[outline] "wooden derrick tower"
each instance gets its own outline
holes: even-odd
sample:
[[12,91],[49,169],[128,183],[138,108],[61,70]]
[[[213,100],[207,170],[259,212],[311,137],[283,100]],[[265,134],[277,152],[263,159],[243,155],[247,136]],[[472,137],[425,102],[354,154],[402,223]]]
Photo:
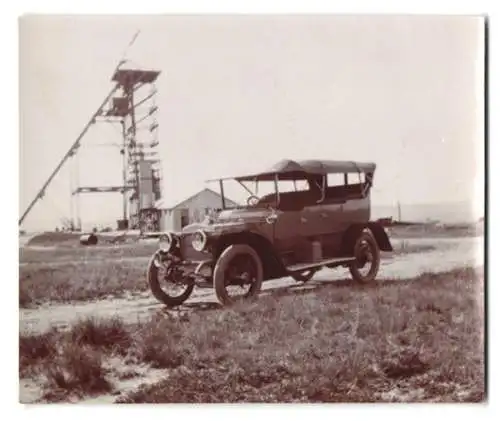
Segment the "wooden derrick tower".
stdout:
[[119,69],[112,75],[112,81],[117,84],[117,95],[112,98],[109,108],[99,116],[104,119],[118,119],[122,125],[123,141],[123,147],[120,152],[123,156],[123,185],[120,190],[123,195],[123,219],[119,221],[119,225],[127,226],[131,229],[139,229],[143,232],[159,230],[159,214],[154,204],[161,198],[161,168],[158,150],[159,143],[158,136],[159,126],[156,117],[158,110],[156,103],[157,90],[155,85],[159,72],[150,70],[130,69]]
[[92,125],[102,121],[121,124],[122,141],[119,150],[122,157],[122,185],[106,186],[81,186],[78,181],[71,193],[71,209],[76,208],[76,224],[72,214],[71,221],[73,226],[81,229],[79,202],[79,196],[84,193],[121,193],[123,197],[123,213],[117,224],[119,229],[138,229],[142,232],[159,231],[159,211],[154,204],[161,198],[162,173],[158,150],[159,144],[157,115],[158,109],[156,102],[157,90],[155,85],[160,71],[137,69],[121,69],[122,61],[112,75],[113,88],[85,126],[80,134],[39,191],[19,220],[20,226],[37,201],[43,198],[47,188],[66,161],[77,159],[82,139]]

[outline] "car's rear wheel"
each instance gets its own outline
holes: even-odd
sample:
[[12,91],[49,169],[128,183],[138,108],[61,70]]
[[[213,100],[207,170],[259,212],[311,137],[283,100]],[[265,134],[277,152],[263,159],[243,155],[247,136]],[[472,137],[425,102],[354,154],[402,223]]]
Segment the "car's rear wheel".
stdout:
[[230,305],[236,302],[249,299],[258,295],[261,289],[263,280],[263,266],[260,258],[258,254],[251,246],[244,244],[235,244],[226,248],[221,254],[215,266],[214,271],[213,279],[216,296],[220,303],[224,305]]
[[361,232],[354,245],[353,251],[355,259],[350,265],[349,269],[354,281],[361,283],[369,283],[374,281],[378,273],[380,265],[380,251],[376,239],[370,231],[366,230]]
[[313,270],[305,271],[300,273],[296,273],[292,275],[292,276],[295,281],[305,283],[312,279],[312,278],[315,274],[318,271],[314,269]]
[[190,282],[185,282],[181,279],[176,279],[175,270],[170,261],[161,259],[156,253],[151,259],[148,265],[147,274],[148,283],[155,298],[162,302],[169,307],[179,306],[189,298],[194,288],[194,283]]

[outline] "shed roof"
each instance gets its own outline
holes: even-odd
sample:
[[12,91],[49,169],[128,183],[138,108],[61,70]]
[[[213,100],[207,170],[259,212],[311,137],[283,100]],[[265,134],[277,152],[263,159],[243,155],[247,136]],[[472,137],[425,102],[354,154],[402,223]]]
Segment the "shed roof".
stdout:
[[[209,188],[205,188],[192,194],[187,197],[181,198],[177,198],[170,196],[168,199],[170,200],[164,200],[167,198],[163,198],[156,202],[156,208],[168,210],[177,208],[181,208],[197,197],[202,194],[207,193],[221,197],[220,193],[216,192]],[[238,204],[225,196],[226,205],[231,206],[238,206]]]

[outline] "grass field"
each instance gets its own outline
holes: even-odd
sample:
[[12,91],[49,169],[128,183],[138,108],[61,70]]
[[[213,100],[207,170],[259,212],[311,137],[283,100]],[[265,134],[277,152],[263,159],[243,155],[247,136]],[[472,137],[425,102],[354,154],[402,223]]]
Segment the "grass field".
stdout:
[[21,308],[33,306],[47,302],[87,301],[106,297],[110,295],[120,297],[126,293],[146,290],[145,273],[147,262],[127,261],[116,261],[112,262],[91,262],[69,263],[52,267],[37,267],[27,266],[20,269],[19,304]]
[[156,249],[156,243],[136,243],[138,244],[100,247],[64,247],[40,249],[20,248],[19,289],[19,304],[21,308],[30,307],[49,302],[55,303],[59,302],[84,301],[112,296],[119,297],[126,293],[146,290],[145,273],[148,260],[151,255]]
[[123,244],[113,245],[107,244],[88,247],[73,244],[66,246],[62,245],[54,246],[25,247],[19,249],[19,259],[21,264],[44,264],[70,262],[105,261],[112,259],[119,259],[150,256],[157,249],[157,243],[154,241],[135,242],[130,244]]
[[[255,302],[224,309],[201,311],[175,318],[168,314],[143,323],[126,325],[119,319],[87,319],[67,330],[20,336],[20,377],[38,379],[46,402],[118,393],[120,381],[137,375],[137,367],[146,365],[167,372],[161,381],[118,396],[117,401],[124,402],[310,402],[397,401],[477,402],[484,400],[484,341],[483,270],[467,268],[439,274],[425,274],[405,282],[385,280],[374,286],[357,286],[332,283],[319,291],[264,296]],[[69,288],[78,295],[85,292]]]

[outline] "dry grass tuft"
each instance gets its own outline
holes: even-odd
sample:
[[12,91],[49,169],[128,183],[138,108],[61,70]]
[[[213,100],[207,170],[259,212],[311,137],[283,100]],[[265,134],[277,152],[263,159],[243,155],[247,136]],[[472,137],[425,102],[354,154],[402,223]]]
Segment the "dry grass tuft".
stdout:
[[154,368],[174,368],[184,364],[186,351],[183,345],[183,340],[181,327],[179,321],[159,317],[155,317],[149,322],[137,325],[133,337],[133,345],[130,351],[130,355],[139,361],[148,363]]
[[54,329],[42,334],[32,334],[19,336],[19,369],[21,376],[28,374],[32,368],[42,361],[54,358],[57,353],[56,339],[57,333]]
[[63,346],[60,354],[53,360],[47,363],[43,372],[47,380],[46,388],[49,389],[45,397],[52,400],[61,400],[76,394],[77,396],[98,394],[110,391],[112,388],[110,383],[106,377],[106,371],[103,366],[103,353],[89,346],[83,346],[72,343],[68,343]]
[[132,338],[129,330],[121,318],[115,317],[108,319],[99,319],[92,317],[81,320],[73,326],[69,333],[70,340],[77,345],[83,346],[87,345],[96,348],[109,350],[113,353],[125,355],[132,344]]
[[[103,365],[104,354],[100,348],[79,341],[73,342],[74,332],[58,332],[53,330],[43,334],[24,335],[20,337],[20,377],[41,376],[44,380],[45,398],[51,401],[58,401],[65,400],[74,395],[80,396],[105,392],[110,390],[111,386],[106,377],[106,371]],[[77,333],[82,331],[81,326],[76,329]]]

